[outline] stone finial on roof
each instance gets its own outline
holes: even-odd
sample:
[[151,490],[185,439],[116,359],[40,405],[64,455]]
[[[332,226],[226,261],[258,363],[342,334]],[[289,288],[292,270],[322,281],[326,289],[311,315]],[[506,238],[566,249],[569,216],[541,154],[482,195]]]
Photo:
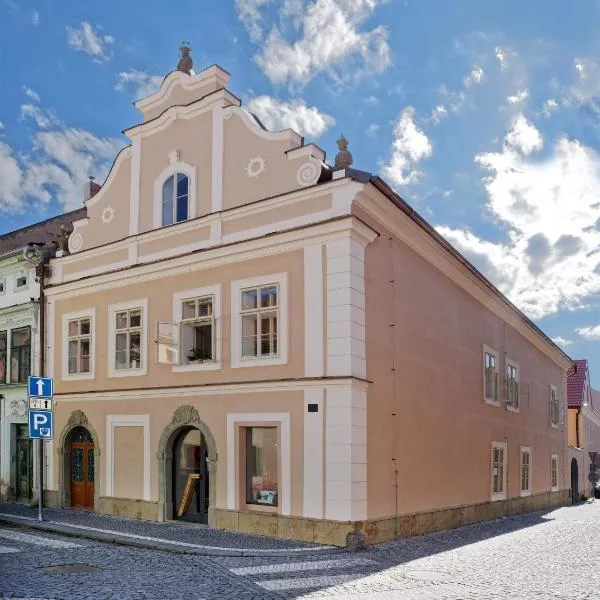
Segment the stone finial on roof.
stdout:
[[336,142],[338,146],[339,151],[335,158],[335,162],[334,169],[340,169],[348,167],[352,165],[353,159],[352,154],[348,150],[348,141],[342,134],[340,138]]
[[183,41],[179,49],[181,54],[181,57],[177,66],[177,70],[185,73],[190,75],[193,67],[193,63],[192,59],[189,55],[191,51],[191,46],[189,42]]

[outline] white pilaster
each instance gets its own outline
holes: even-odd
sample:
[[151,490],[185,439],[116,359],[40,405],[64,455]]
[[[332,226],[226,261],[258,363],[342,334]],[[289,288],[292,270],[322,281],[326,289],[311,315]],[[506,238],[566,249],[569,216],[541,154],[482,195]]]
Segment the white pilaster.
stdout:
[[[306,388],[304,392],[304,474],[303,497],[303,516],[318,519],[323,519],[324,450],[323,446],[324,438],[324,429],[323,425],[324,415],[323,388]],[[309,405],[316,405],[317,411],[309,413]]]
[[353,520],[365,520],[367,516],[367,425],[366,390],[353,386],[327,388],[326,413],[326,503],[325,518],[344,521]]
[[224,131],[223,108],[219,106],[215,106],[212,110],[212,184],[211,211],[214,213],[223,210],[223,171],[224,149]]
[[324,375],[324,339],[323,306],[324,298],[322,244],[304,247],[304,295],[305,313],[304,317],[305,335],[305,377],[320,377]]
[[365,316],[364,249],[364,244],[348,236],[347,239],[337,240],[327,243],[327,375],[332,376],[343,375],[366,379]]
[[130,193],[130,212],[129,235],[136,235],[139,231],[139,210],[140,196],[141,174],[141,136],[137,136],[132,141],[132,155]]

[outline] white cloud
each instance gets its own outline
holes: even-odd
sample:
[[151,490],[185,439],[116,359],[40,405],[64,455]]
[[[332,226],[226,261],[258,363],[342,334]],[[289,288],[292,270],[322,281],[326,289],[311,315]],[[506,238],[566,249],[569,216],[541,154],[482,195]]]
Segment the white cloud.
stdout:
[[575,343],[571,340],[566,339],[560,336],[558,336],[551,339],[556,344],[563,347],[566,347]]
[[430,115],[426,120],[427,122],[431,122],[438,125],[440,121],[448,115],[448,109],[442,104],[440,104],[435,107]]
[[48,111],[31,104],[25,104],[20,106],[20,119],[22,120],[28,118],[33,119],[38,127],[42,129],[46,129],[52,126],[59,124],[59,121],[52,111]]
[[526,89],[519,91],[515,94],[507,97],[507,102],[514,105],[524,103],[529,97],[529,91]]
[[134,94],[136,98],[144,98],[156,92],[160,87],[164,77],[159,75],[152,75],[142,71],[131,69],[126,72],[118,72],[117,77],[118,81],[114,88],[119,91],[124,91],[133,87],[135,89]]
[[36,102],[40,102],[40,98],[39,94],[30,88],[23,86],[23,90],[26,96],[27,96]]
[[[123,145],[123,141],[112,138],[100,138],[88,131],[72,128],[66,128],[47,131],[37,131],[33,137],[32,151],[18,154],[0,137],[0,212],[12,212],[17,213],[36,209],[36,205],[48,205],[54,198],[66,211],[82,206],[83,198],[83,185],[91,173],[101,181],[107,173],[117,152]],[[52,122],[43,120],[44,116],[51,113],[30,105],[26,105],[35,110],[28,109],[25,116],[31,116],[40,129],[57,125],[58,119],[54,117]]]
[[264,95],[250,100],[247,105],[249,110],[257,115],[269,130],[279,130],[289,128],[293,129],[306,136],[316,138],[318,137],[335,124],[335,119],[329,115],[321,112],[316,107],[308,107],[303,100],[294,100],[290,102],[280,101],[272,97]]
[[513,121],[511,128],[507,134],[505,140],[506,144],[512,148],[526,155],[539,150],[543,147],[543,139],[539,131],[521,114]]
[[500,65],[501,70],[504,71],[508,68],[508,51],[499,47],[495,47],[495,55]]
[[39,24],[40,18],[39,12],[37,10],[33,12],[32,19],[32,23],[35,27],[36,26]]
[[483,82],[485,78],[485,74],[483,68],[479,66],[474,66],[471,71],[463,80],[463,84],[465,88],[473,86]]
[[379,103],[379,99],[375,96],[372,95],[364,99],[364,103],[368,106],[377,106]]
[[583,338],[590,341],[600,341],[600,325],[595,326],[589,326],[576,329],[576,332]]
[[506,233],[502,242],[489,242],[466,230],[439,226],[439,231],[462,252],[518,306],[532,318],[540,318],[563,309],[580,309],[587,298],[600,292],[600,231],[597,224],[600,218],[600,205],[597,194],[600,184],[600,155],[578,141],[563,137],[556,140],[548,156],[536,158],[529,156],[529,152],[542,146],[540,133],[523,118],[514,123],[506,137],[503,151],[476,155],[476,162],[489,173],[483,180],[488,197],[487,209]]
[[555,99],[551,98],[551,99],[546,100],[541,110],[541,114],[542,114],[546,117],[550,117],[552,113],[556,111],[558,107],[558,103]]
[[372,137],[376,134],[379,129],[379,125],[375,123],[373,123],[369,125],[365,131],[366,135],[370,137]]
[[273,0],[235,0],[236,11],[239,19],[245,26],[252,40],[257,42],[261,38],[263,33],[261,25],[262,17],[259,10]]
[[432,145],[425,133],[417,127],[414,121],[414,108],[409,106],[402,111],[396,121],[394,127],[395,139],[392,146],[392,154],[388,162],[382,165],[383,175],[399,186],[416,182],[421,174],[418,168],[418,163],[432,155]]
[[340,82],[351,77],[359,78],[367,72],[380,73],[392,64],[387,29],[381,25],[365,32],[359,28],[383,0],[315,0],[307,5],[303,11],[299,11],[300,3],[287,1],[288,11],[281,13],[281,19],[293,15],[291,27],[295,34],[296,40],[288,41],[285,23],[273,26],[265,37],[260,26],[261,18],[259,10],[266,2],[254,1],[237,2],[238,14],[247,27],[254,42],[260,42],[260,50],[254,59],[272,83],[307,84],[317,73],[325,72]]
[[68,41],[69,45],[76,50],[86,53],[93,58],[95,62],[103,62],[113,57],[107,46],[114,43],[114,37],[102,34],[98,28],[96,31],[90,23],[84,21],[76,28],[66,26]]

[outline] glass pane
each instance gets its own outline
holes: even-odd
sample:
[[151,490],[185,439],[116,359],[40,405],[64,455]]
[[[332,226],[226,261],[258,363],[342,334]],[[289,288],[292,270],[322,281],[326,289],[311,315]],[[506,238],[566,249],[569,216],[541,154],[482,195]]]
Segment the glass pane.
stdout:
[[257,356],[257,315],[244,315],[242,318],[242,356]]
[[257,308],[257,292],[256,288],[251,290],[246,290],[242,291],[242,310],[248,310]]
[[186,194],[182,196],[178,196],[177,201],[177,206],[176,221],[179,222],[187,220],[188,216],[188,195]]
[[278,458],[277,429],[273,427],[252,427],[246,429],[246,502],[250,504],[258,504],[274,506],[278,506]]
[[77,373],[77,359],[78,358],[74,357],[68,359],[68,372],[69,374],[73,374]]
[[83,357],[88,357],[90,353],[90,343],[89,339],[82,339],[84,340],[80,340],[80,355]]
[[85,356],[87,357],[82,357],[80,363],[80,372],[83,373],[89,373],[90,371],[90,362],[89,357]]
[[4,332],[0,332],[0,351],[2,350],[6,350],[7,346],[7,335],[6,331],[2,331]]
[[195,357],[194,360],[208,360],[212,359],[212,323],[197,325],[194,328],[194,342],[195,344],[193,352]]
[[80,323],[80,335],[89,335],[90,331],[90,320],[88,319],[82,319]]
[[74,431],[72,435],[71,442],[77,442],[92,443],[93,441],[90,432],[86,429],[82,427],[77,427]]
[[74,320],[75,321],[69,321],[68,328],[68,333],[69,337],[73,337],[78,335],[79,333],[78,321]]
[[135,311],[130,311],[130,326],[131,328],[140,327],[141,325],[141,311],[139,310],[133,310]]
[[126,329],[128,326],[128,313],[126,312],[121,312],[116,314],[116,329]]
[[276,353],[277,343],[277,318],[275,313],[268,313],[261,316],[261,355],[272,355]]
[[135,369],[141,367],[140,357],[141,339],[141,335],[138,331],[138,333],[130,333],[130,367]]
[[93,483],[95,474],[94,471],[95,464],[94,461],[94,448],[89,448],[87,452],[88,481],[88,482]]
[[188,195],[188,178],[185,174],[179,173],[177,175],[177,197],[186,196]]
[[187,300],[182,303],[182,319],[192,319],[196,317],[196,300]]
[[69,341],[68,346],[68,353],[69,359],[75,358],[76,359],[78,355],[78,351],[79,345],[77,340],[73,340],[75,341]]
[[173,195],[174,177],[172,176],[167,179],[163,186],[162,207],[162,226],[173,224]]
[[261,296],[261,307],[270,307],[277,306],[277,286],[268,286],[270,287],[261,288],[260,292]]
[[118,333],[116,336],[116,351],[119,352],[127,349],[127,333]]
[[24,329],[13,330],[11,333],[11,343],[12,347],[17,347],[29,345],[30,339],[30,328],[22,328]]
[[212,299],[204,299],[200,300],[198,309],[199,317],[207,317],[212,316]]
[[83,448],[73,448],[71,455],[71,477],[72,481],[76,482],[83,481]]

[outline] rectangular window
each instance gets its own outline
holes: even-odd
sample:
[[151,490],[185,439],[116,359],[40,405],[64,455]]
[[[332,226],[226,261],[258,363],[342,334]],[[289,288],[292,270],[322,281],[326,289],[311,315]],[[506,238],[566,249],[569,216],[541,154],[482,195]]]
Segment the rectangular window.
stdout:
[[521,495],[526,495],[530,493],[530,480],[531,458],[531,453],[529,448],[522,448],[520,454],[520,466],[521,490]]
[[550,400],[549,398],[550,406],[550,416],[551,424],[555,426],[559,425],[560,419],[560,406],[559,399],[556,387],[550,385]]
[[551,460],[551,491],[558,491],[558,455],[552,455]]
[[269,506],[278,506],[278,483],[279,453],[278,432],[276,427],[246,427],[245,432],[246,456],[246,503]]
[[278,330],[279,316],[279,291],[277,283],[263,286],[241,290],[241,352],[242,358],[263,357],[274,357],[278,355],[278,344],[279,334]]
[[492,489],[492,500],[506,499],[506,443],[493,442],[492,445],[491,469]]
[[508,361],[506,370],[507,384],[507,388],[506,392],[507,396],[507,405],[515,409],[519,409],[519,381],[518,366]]
[[115,317],[115,370],[142,369],[141,359],[142,327],[142,308],[134,308],[116,312]]
[[6,382],[7,351],[7,331],[0,331],[0,384]]
[[90,372],[91,325],[91,320],[89,317],[68,320],[68,374],[81,374]]
[[17,290],[20,290],[27,287],[27,275],[25,274],[21,274],[23,275],[18,276],[15,281],[15,286]]
[[31,330],[29,326],[11,331],[10,378],[11,383],[25,383],[30,374],[31,352]]
[[498,402],[498,371],[497,367],[498,361],[497,355],[488,350],[484,350],[484,382],[485,391],[484,389],[485,400],[493,402]]
[[182,343],[182,350],[184,354],[184,364],[192,364],[207,361],[213,361],[215,357],[215,337],[214,296],[206,296],[183,300],[181,305]]

